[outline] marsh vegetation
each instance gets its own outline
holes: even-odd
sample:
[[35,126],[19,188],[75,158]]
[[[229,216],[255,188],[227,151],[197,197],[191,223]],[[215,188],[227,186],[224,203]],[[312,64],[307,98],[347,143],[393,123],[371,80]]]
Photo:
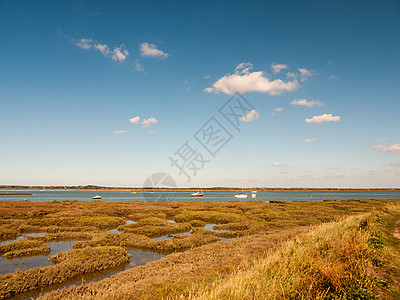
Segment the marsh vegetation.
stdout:
[[[283,202],[269,203],[252,201],[171,203],[167,202],[101,202],[55,201],[51,203],[29,202],[0,202],[1,227],[0,236],[3,241],[10,240],[27,233],[45,233],[40,236],[28,235],[16,241],[0,244],[0,255],[9,259],[31,255],[49,255],[49,243],[60,241],[74,241],[73,249],[55,254],[51,258],[53,264],[26,269],[20,269],[0,276],[0,297],[3,298],[30,290],[35,290],[87,274],[127,264],[130,260],[128,251],[141,250],[165,254],[164,258],[116,274],[101,281],[67,288],[43,295],[45,299],[109,298],[111,291],[121,298],[152,298],[179,297],[207,299],[212,298],[240,299],[247,298],[266,299],[270,294],[272,298],[300,298],[311,299],[316,295],[320,298],[331,298],[362,294],[375,296],[377,289],[385,290],[384,285],[394,291],[396,278],[384,279],[385,283],[379,284],[368,271],[386,264],[386,254],[396,257],[395,245],[390,248],[378,247],[387,244],[389,240],[384,240],[393,224],[388,221],[400,214],[394,200],[299,202]],[[353,279],[362,284],[357,290]],[[377,223],[378,218],[384,223]]]

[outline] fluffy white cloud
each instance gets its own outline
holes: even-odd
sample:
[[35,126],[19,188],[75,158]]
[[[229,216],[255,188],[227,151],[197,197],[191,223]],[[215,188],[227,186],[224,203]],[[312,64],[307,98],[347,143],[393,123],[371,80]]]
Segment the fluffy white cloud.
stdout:
[[156,45],[145,42],[141,44],[140,49],[141,55],[144,57],[152,57],[167,58],[169,55],[161,50],[158,49]]
[[80,39],[77,40],[75,39],[72,40],[76,46],[80,47],[80,48],[88,50],[89,49],[93,47],[93,40],[89,39],[85,39],[84,38]]
[[126,130],[116,130],[112,132],[114,133],[112,134],[118,135],[122,134],[126,132]]
[[282,164],[279,163],[279,162],[275,162],[271,164],[271,166],[286,167],[293,167],[293,165],[287,164],[288,165]]
[[277,109],[276,107],[274,111],[278,112],[282,112],[284,109],[281,107],[277,107]]
[[114,48],[111,58],[115,61],[121,62],[125,61],[127,57],[129,54],[128,50],[124,49],[122,49],[120,47]]
[[94,48],[98,50],[104,55],[108,55],[110,52],[109,47],[105,44],[99,44],[99,43],[94,45]]
[[158,122],[156,118],[151,117],[147,119],[143,119],[142,123],[141,123],[143,127],[148,127],[153,124],[156,124]]
[[340,120],[342,118],[339,116],[334,116],[331,114],[325,114],[318,116],[314,116],[310,119],[307,118],[305,119],[306,123],[319,123],[332,122],[336,122]]
[[92,48],[99,51],[101,53],[105,56],[110,58],[121,63],[125,61],[129,55],[129,54],[128,50],[124,49],[125,45],[122,45],[118,47],[114,47],[112,51],[108,45],[95,42],[94,43],[92,39],[82,39],[84,38],[77,40],[73,39],[74,44],[82,48],[87,50]]
[[130,123],[135,124],[139,124],[140,120],[140,118],[141,117],[138,116],[134,117],[130,119],[129,120]]
[[300,86],[296,80],[284,82],[280,79],[271,80],[265,76],[264,72],[260,71],[252,72],[250,71],[253,67],[251,63],[240,63],[235,69],[234,73],[223,76],[214,83],[212,87],[205,88],[204,91],[210,93],[212,92],[217,93],[221,92],[230,95],[232,95],[237,92],[241,93],[254,92],[268,93],[271,95],[278,95],[286,91],[294,91]]
[[305,140],[303,141],[307,143],[312,142],[316,140],[316,138],[311,138],[307,139],[303,139]]
[[385,141],[389,139],[387,137],[383,137],[377,140],[380,142]]
[[373,148],[378,149],[381,151],[393,153],[400,153],[400,144],[392,144],[388,145],[374,145]]
[[242,120],[240,121],[246,122],[250,122],[254,120],[255,119],[259,119],[259,114],[257,110],[253,109],[254,110],[251,110],[248,114],[244,115],[240,118]]
[[305,99],[294,99],[290,104],[294,105],[310,107],[310,108],[316,106],[322,106],[324,103],[319,100],[313,100],[309,101]]
[[285,64],[272,64],[271,67],[272,72],[275,74],[279,73],[282,70],[287,69],[288,66]]

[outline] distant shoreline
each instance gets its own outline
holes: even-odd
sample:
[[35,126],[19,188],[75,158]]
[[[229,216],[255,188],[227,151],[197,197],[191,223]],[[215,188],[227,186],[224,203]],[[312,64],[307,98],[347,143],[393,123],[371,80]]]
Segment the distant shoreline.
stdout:
[[[147,192],[151,191],[156,192],[189,192],[197,189],[197,187],[187,188],[136,188],[108,187],[90,186],[86,187],[82,186],[68,186],[64,187],[56,186],[35,186],[31,187],[23,186],[0,186],[0,190],[65,190],[88,191],[116,191],[139,192]],[[252,191],[263,192],[335,192],[335,191],[339,192],[380,191],[400,191],[400,188],[260,188],[254,187],[252,188],[244,188],[244,191],[248,192]],[[202,191],[207,192],[230,192],[241,191],[241,188],[225,187],[215,187],[211,188],[203,188]]]

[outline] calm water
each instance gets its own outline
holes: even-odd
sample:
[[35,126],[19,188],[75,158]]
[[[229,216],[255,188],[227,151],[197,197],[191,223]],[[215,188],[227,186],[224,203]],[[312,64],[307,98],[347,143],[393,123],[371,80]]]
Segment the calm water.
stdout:
[[[102,196],[102,201],[155,201],[159,200],[163,201],[176,202],[201,201],[204,202],[213,201],[224,202],[236,200],[233,196],[236,192],[205,192],[203,197],[199,198],[194,198],[190,197],[190,192],[137,192],[135,195],[130,192],[114,191],[87,191],[59,190],[55,191],[49,190],[41,194],[39,191],[28,191],[33,194],[29,196],[25,195],[0,195],[0,200],[16,201],[20,201],[25,199],[34,202],[50,202],[56,200],[60,201],[65,200],[92,201],[92,197],[98,195]],[[359,199],[359,200],[380,199],[400,199],[400,191],[355,191],[349,192],[345,191],[325,192],[292,192],[286,191],[284,192],[258,192],[256,199],[260,201],[278,200],[283,201],[321,201],[325,199],[336,200]],[[249,192],[249,197],[247,200],[252,200]],[[8,191],[12,193],[17,191]],[[27,192],[25,190],[19,192]],[[246,201],[245,199],[240,201]]]

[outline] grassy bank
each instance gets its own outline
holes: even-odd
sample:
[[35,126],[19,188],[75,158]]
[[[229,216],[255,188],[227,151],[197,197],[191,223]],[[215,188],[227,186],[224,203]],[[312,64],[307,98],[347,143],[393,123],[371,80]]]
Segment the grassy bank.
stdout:
[[399,299],[400,243],[396,241],[392,234],[395,222],[400,216],[400,206],[391,206],[383,212],[364,214],[360,216],[354,216],[341,221],[320,226],[304,235],[289,241],[278,248],[271,251],[264,257],[242,266],[231,273],[223,276],[210,283],[198,283],[185,294],[188,299],[376,299]]
[[129,255],[122,247],[88,247],[83,249],[75,249],[67,252],[63,252],[52,257],[52,261],[56,263],[54,266],[40,267],[28,270],[0,276],[0,298],[2,299],[30,290],[38,289],[42,287],[67,280],[81,274],[109,268],[129,262]]

